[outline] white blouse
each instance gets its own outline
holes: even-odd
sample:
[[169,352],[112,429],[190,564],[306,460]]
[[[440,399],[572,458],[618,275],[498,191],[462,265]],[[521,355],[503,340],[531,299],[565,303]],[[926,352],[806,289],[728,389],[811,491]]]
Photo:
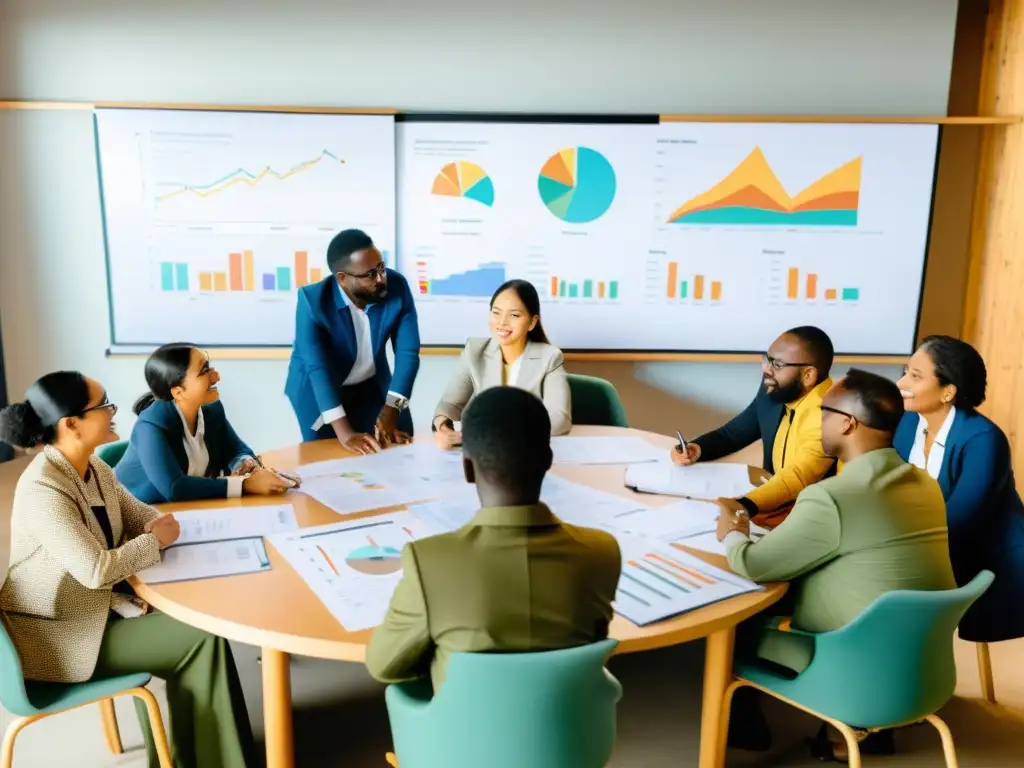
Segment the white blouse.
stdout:
[[[192,477],[205,477],[209,466],[210,458],[208,449],[205,442],[205,425],[203,411],[199,409],[196,432],[192,434],[181,410],[175,405],[183,424],[184,430],[183,444],[188,461],[187,476]],[[242,494],[244,477],[226,477],[227,483],[227,498],[240,498]]]
[[926,435],[927,423],[924,416],[920,414],[915,439],[909,457],[909,462],[919,468],[926,470],[931,477],[937,479],[940,473],[944,455],[945,444],[956,414],[956,409],[954,405],[951,409],[935,437],[930,452],[926,459],[924,450]]

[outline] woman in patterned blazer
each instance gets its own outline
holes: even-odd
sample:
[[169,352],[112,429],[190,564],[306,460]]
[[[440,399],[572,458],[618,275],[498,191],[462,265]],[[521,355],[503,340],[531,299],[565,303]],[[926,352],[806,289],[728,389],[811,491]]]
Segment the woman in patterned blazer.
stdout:
[[[170,714],[172,753],[176,766],[240,768],[252,763],[253,742],[245,705],[228,641],[181,623],[162,613],[149,613],[147,605],[134,596],[115,589],[126,578],[160,561],[160,549],[173,543],[179,535],[178,522],[137,500],[119,484],[112,470],[93,454],[97,446],[115,439],[112,420],[116,410],[100,384],[76,372],[56,372],[43,377],[29,388],[25,401],[0,410],[0,440],[20,447],[45,446],[19,478],[12,507],[10,567],[0,591],[0,614],[17,649],[27,678],[64,684],[145,671],[166,680]],[[145,737],[150,766],[159,766],[144,706],[139,705],[139,719]]]

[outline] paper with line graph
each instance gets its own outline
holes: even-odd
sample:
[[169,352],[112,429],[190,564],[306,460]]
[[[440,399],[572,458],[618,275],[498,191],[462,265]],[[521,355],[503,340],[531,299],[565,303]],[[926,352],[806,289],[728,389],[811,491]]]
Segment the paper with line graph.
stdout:
[[614,606],[616,612],[639,626],[643,626],[739,595],[762,590],[761,586],[721,569],[714,567],[695,557],[670,546],[651,539],[618,534],[617,538],[622,554],[623,563]]
[[268,540],[303,578],[312,590],[344,628],[351,631],[375,627],[383,620],[392,594],[402,576],[401,551],[405,543],[436,534],[436,530],[407,511],[322,526],[311,527],[272,536]]

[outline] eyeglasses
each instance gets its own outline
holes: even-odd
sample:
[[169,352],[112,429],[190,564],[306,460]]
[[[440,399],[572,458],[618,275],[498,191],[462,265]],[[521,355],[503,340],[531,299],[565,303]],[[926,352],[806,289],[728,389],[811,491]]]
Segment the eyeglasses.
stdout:
[[773,357],[765,353],[762,357],[762,365],[766,364],[775,370],[780,371],[788,367],[795,367],[812,366],[814,363],[804,362],[786,362]]
[[856,423],[861,424],[868,428],[883,431],[891,431],[891,430],[863,420],[848,412],[821,404],[819,407],[822,412],[828,412],[844,416],[850,419]]
[[355,279],[366,279],[368,278],[377,279],[385,276],[386,270],[385,262],[381,261],[377,267],[363,274],[341,273],[346,274]]
[[97,405],[85,408],[82,412],[82,416],[94,411],[105,410],[109,410],[112,418],[117,413],[118,409],[117,405],[109,401],[107,393],[104,393],[102,401]]

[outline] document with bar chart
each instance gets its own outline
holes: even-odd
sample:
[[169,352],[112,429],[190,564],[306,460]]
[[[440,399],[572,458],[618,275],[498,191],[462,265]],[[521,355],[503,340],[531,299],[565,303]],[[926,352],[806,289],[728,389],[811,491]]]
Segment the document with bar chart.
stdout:
[[617,533],[623,562],[614,605],[616,612],[639,626],[643,626],[691,611],[739,595],[764,590],[760,585],[708,564],[696,557],[657,540]]
[[398,124],[398,265],[414,286],[422,341],[428,345],[461,345],[468,336],[487,335],[487,305],[495,289],[509,278],[531,280],[541,293],[545,328],[564,348],[603,348],[625,342],[607,337],[610,324],[622,328],[630,305],[642,307],[644,295],[642,274],[628,257],[646,237],[637,237],[639,227],[646,232],[653,202],[648,155],[655,125],[479,122],[448,122],[409,120]]
[[296,290],[326,277],[326,246],[335,233],[353,226],[367,231],[393,265],[395,240],[394,117],[389,115],[338,115],[139,109],[97,109],[96,132],[105,223],[113,341],[116,347],[147,346],[183,339],[210,346],[289,345],[293,342]]
[[654,225],[644,257],[646,319],[654,326],[658,317],[670,333],[653,341],[652,348],[728,351],[764,350],[781,329],[806,324],[818,325],[830,334],[838,353],[909,354],[914,343],[928,235],[938,132],[934,125],[735,123],[667,123],[660,125],[653,151]]

